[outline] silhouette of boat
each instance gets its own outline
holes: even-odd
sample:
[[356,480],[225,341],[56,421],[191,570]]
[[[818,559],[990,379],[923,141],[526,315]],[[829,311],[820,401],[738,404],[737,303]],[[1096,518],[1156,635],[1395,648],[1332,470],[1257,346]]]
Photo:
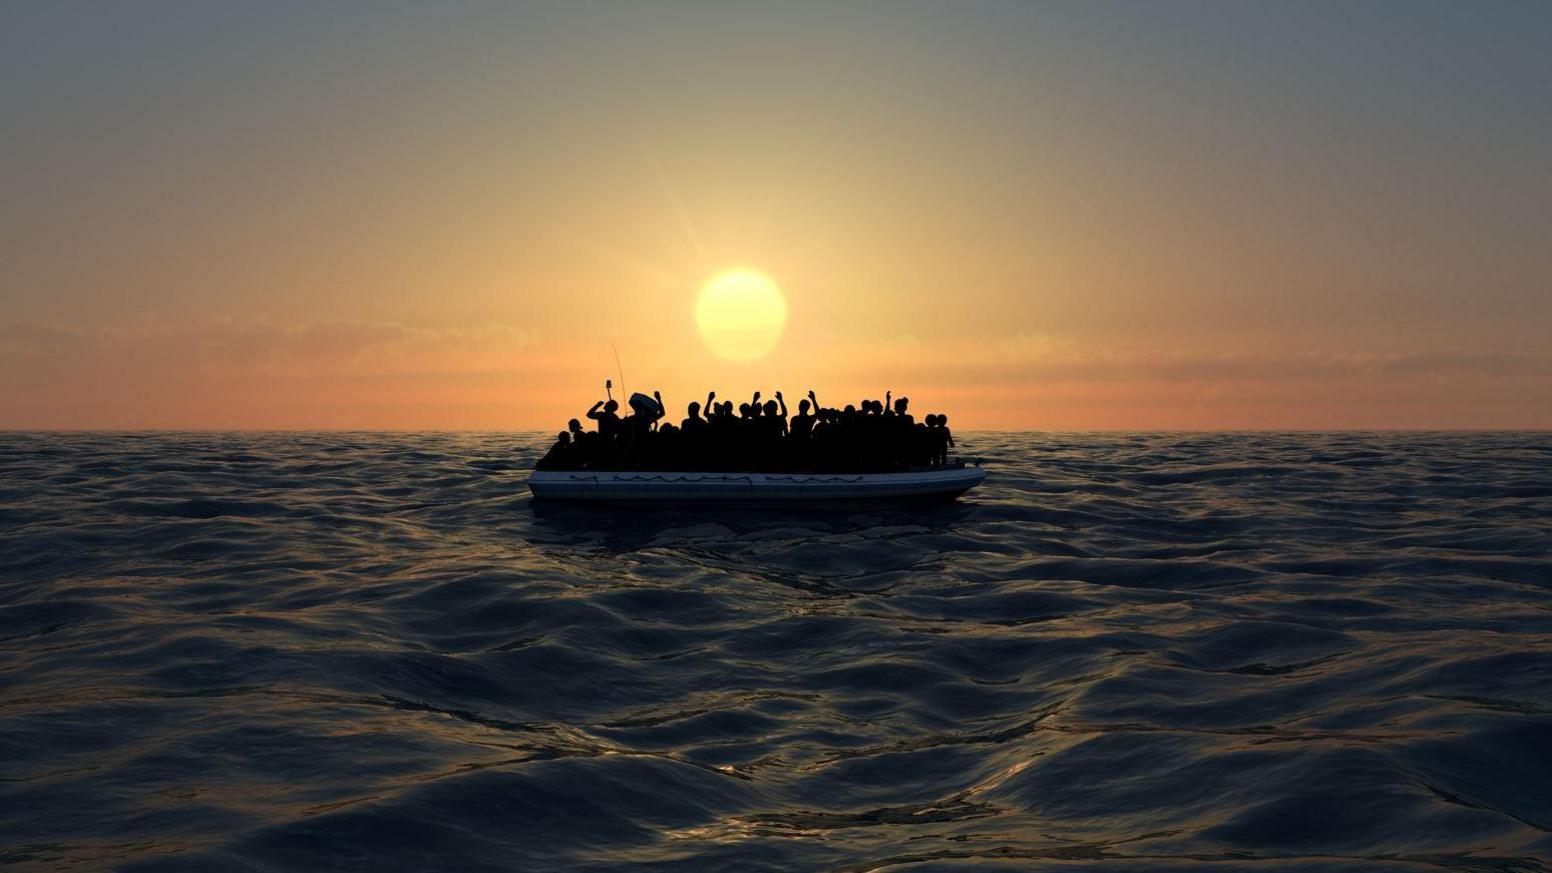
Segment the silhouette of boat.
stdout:
[[982,482],[987,474],[979,467],[960,464],[892,473],[799,473],[595,471],[534,471],[527,482],[535,499],[610,502],[643,501],[711,503],[730,502],[898,502],[928,500],[952,500]]

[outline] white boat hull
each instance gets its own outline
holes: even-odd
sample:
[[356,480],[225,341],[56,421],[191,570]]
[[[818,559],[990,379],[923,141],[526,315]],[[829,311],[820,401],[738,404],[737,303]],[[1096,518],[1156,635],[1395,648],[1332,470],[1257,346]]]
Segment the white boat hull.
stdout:
[[528,487],[535,498],[560,500],[713,502],[726,501],[849,501],[902,500],[936,498],[953,499],[983,481],[986,475],[978,466],[899,473],[871,474],[801,474],[763,473],[536,471],[529,476]]

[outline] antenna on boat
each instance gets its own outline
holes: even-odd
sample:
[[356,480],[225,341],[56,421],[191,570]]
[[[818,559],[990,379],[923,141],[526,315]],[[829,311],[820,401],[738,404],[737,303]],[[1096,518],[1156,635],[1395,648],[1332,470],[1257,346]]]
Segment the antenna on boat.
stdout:
[[620,378],[622,389],[622,394],[626,392],[625,381],[623,375],[623,368],[620,362],[620,358],[614,342],[611,339],[611,348],[616,359],[617,367],[617,371]]

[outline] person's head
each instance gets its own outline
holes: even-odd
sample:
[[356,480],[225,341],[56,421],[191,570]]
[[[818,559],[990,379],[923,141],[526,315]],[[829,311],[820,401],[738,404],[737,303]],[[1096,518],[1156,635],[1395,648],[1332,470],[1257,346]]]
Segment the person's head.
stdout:
[[745,418],[749,418],[751,414],[750,411],[750,403],[740,403],[738,409],[740,417]]
[[563,447],[569,445],[570,441],[570,431],[560,431],[557,436],[557,444]]
[[575,418],[569,420],[568,425],[568,430],[574,433],[580,433],[583,429],[579,420]]
[[947,418],[946,414],[938,414],[937,418],[939,427],[947,427]]
[[604,407],[605,412],[612,413],[616,412],[619,407],[618,401],[611,399],[607,401]]
[[904,415],[907,409],[909,401],[905,396],[894,400],[894,409],[897,414]]
[[687,411],[689,417],[694,418],[698,417],[701,406],[699,402],[692,401],[688,404]]
[[856,407],[852,404],[848,404],[844,409],[844,415],[849,416],[855,415],[857,411]]
[[806,399],[800,400],[798,409],[800,415],[806,415],[810,407],[810,401]]
[[778,415],[779,409],[777,401],[773,400],[768,400],[764,405],[764,414],[769,417],[775,417]]

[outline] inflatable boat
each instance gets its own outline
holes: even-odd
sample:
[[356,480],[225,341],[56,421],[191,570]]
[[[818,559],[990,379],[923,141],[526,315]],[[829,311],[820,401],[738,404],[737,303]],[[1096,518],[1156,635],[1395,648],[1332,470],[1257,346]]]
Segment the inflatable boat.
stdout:
[[982,482],[987,474],[981,468],[958,465],[907,472],[867,474],[816,473],[534,471],[527,482],[535,499],[609,502],[652,501],[707,503],[730,502],[850,502],[952,500]]

